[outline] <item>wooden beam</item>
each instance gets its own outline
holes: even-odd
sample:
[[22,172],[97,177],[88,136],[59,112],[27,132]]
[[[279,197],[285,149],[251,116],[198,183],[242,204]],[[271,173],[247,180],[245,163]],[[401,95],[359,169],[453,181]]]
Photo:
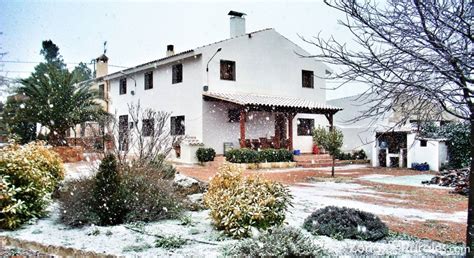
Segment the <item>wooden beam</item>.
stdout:
[[291,152],[293,149],[293,121],[295,114],[291,113],[289,113],[287,114],[288,124],[288,148]]
[[333,115],[332,113],[330,114],[325,114],[326,118],[327,118],[330,125],[330,131],[333,131],[334,130],[333,119]]
[[240,111],[240,146],[241,148],[245,148],[246,146],[245,137],[245,128],[246,112],[244,108],[243,107]]

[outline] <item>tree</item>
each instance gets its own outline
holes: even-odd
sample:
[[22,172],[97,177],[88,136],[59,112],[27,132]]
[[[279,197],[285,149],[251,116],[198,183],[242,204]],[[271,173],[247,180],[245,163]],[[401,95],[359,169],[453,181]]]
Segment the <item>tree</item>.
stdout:
[[322,127],[318,126],[318,128],[315,128],[313,132],[313,141],[319,146],[323,147],[332,157],[332,167],[331,174],[333,178],[335,175],[335,156],[339,153],[341,148],[343,144],[343,136],[342,132],[334,128],[330,130],[328,130]]
[[[380,116],[396,107],[402,111],[403,116],[399,123],[405,123],[414,114],[421,117],[433,117],[436,113],[440,115],[444,112],[470,123],[470,147],[471,159],[474,152],[474,105],[472,101],[473,93],[473,45],[472,24],[474,12],[472,1],[456,0],[422,1],[418,0],[404,1],[388,0],[382,4],[374,1],[338,0],[333,1],[325,0],[326,5],[345,14],[345,19],[339,22],[354,38],[355,46],[349,47],[332,37],[325,39],[321,36],[305,41],[316,46],[320,50],[320,54],[306,57],[316,58],[336,66],[337,70],[329,78],[341,81],[341,86],[351,82],[362,82],[370,87],[364,95],[373,94],[376,98],[367,98],[370,106],[358,119]],[[469,198],[467,237],[467,254],[472,257],[474,230],[474,191],[470,191]],[[474,189],[474,162],[471,162],[470,188]]]
[[4,123],[6,130],[10,136],[14,138],[18,138],[18,140],[21,144],[25,144],[36,139],[36,124],[31,122],[27,117],[25,117],[21,111],[25,106],[25,99],[20,95],[13,96],[8,97],[2,112],[2,123]]
[[90,70],[85,69],[83,65],[76,68],[73,72],[69,72],[66,68],[59,53],[59,49],[53,42],[45,41],[41,53],[44,55],[47,62],[39,64],[29,78],[20,80],[20,85],[16,90],[17,93],[25,97],[25,108],[21,110],[22,116],[35,123],[39,123],[49,129],[48,142],[54,145],[66,145],[65,139],[67,130],[78,124],[90,121],[95,121],[106,114],[95,100],[98,96],[97,92],[91,89],[91,85],[83,80],[90,75]]

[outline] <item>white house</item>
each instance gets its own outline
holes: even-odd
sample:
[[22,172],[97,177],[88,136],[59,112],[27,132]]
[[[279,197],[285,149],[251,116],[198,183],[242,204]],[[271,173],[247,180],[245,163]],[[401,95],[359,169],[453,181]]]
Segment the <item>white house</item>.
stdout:
[[[370,108],[371,94],[365,94],[335,99],[327,101],[330,104],[343,108],[343,110],[335,115],[334,120],[335,126],[344,134],[344,143],[341,151],[348,152],[359,150],[364,150],[371,161],[372,166],[395,166],[411,168],[413,163],[428,163],[430,170],[438,171],[442,164],[448,162],[446,139],[425,139],[418,137],[418,120],[414,117],[404,124],[400,125],[402,115],[395,109],[385,113],[383,117],[358,119],[354,119],[359,117]],[[432,121],[439,124],[446,121],[450,121],[455,118],[444,113],[440,117]]]
[[214,148],[218,154],[224,154],[224,145],[238,147],[269,144],[277,148],[299,149],[303,152],[311,152],[312,146],[311,131],[315,124],[328,125],[332,122],[332,116],[341,109],[326,104],[325,82],[322,78],[329,68],[322,63],[299,55],[310,55],[306,51],[277,32],[273,29],[267,29],[246,33],[244,13],[230,11],[230,38],[193,49],[174,54],[174,46],[169,44],[165,57],[98,78],[106,85],[105,89],[108,93],[108,111],[119,115],[122,123],[129,122],[127,104],[140,102],[142,107],[171,112],[170,127],[173,135],[184,135],[202,142],[204,146]]

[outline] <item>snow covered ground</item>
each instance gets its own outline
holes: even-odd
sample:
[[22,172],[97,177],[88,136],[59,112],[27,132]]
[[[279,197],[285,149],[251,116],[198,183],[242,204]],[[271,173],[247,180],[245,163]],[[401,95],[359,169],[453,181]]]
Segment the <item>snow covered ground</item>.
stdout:
[[[182,256],[215,257],[220,255],[223,247],[237,241],[223,236],[213,228],[207,211],[189,212],[185,214],[191,218],[191,223],[183,226],[181,220],[170,220],[134,225],[123,225],[106,227],[94,226],[88,226],[81,228],[70,228],[60,223],[57,204],[52,204],[50,216],[39,220],[18,230],[0,232],[0,236],[9,236],[19,239],[38,242],[46,245],[63,246],[85,251],[124,256]],[[291,192],[294,197],[293,206],[287,215],[286,223],[291,226],[301,228],[305,218],[317,209],[328,205],[345,206],[359,209],[381,215],[393,216],[406,220],[438,220],[454,222],[466,222],[466,212],[447,213],[429,212],[423,210],[390,206],[386,206],[359,201],[340,198],[339,197],[358,195],[384,198],[377,195],[377,191],[355,183],[316,182],[299,184],[290,187]],[[355,240],[346,240],[340,241],[322,236],[313,236],[314,242],[332,255],[368,254],[383,255],[432,255],[460,254],[464,252],[462,247],[443,244],[428,240],[409,240],[393,239],[383,240],[375,243]],[[183,247],[171,250],[155,247],[154,241],[158,238],[152,235],[169,236],[179,236],[189,240]],[[90,174],[96,164],[86,163],[67,165],[69,179]],[[138,229],[143,233],[137,232],[132,229]]]

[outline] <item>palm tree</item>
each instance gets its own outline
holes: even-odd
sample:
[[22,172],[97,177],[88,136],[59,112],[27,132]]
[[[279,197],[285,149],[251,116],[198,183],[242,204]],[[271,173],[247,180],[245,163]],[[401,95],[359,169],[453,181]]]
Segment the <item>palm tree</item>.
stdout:
[[25,106],[18,112],[23,112],[25,116],[32,122],[39,123],[49,129],[48,142],[53,145],[66,145],[66,132],[75,125],[89,121],[96,121],[102,116],[107,114],[95,100],[98,96],[97,92],[91,89],[90,83],[82,82],[84,78],[81,74],[74,71],[70,72],[66,69],[60,68],[56,65],[48,63],[42,63],[29,78],[20,80],[20,85],[17,89],[17,93],[26,96]]

